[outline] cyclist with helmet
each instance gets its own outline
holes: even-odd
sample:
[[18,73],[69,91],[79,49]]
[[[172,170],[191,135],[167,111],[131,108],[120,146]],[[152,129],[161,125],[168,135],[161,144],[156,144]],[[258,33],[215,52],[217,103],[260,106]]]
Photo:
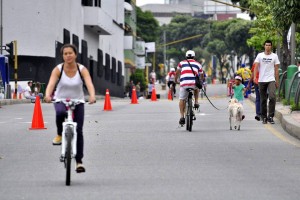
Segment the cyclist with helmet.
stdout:
[[180,117],[179,124],[183,125],[184,124],[185,124],[184,112],[185,108],[185,101],[188,96],[188,92],[186,89],[190,88],[194,89],[194,93],[195,101],[194,108],[197,109],[199,108],[198,98],[199,90],[195,85],[195,77],[196,73],[201,75],[201,80],[203,80],[203,74],[202,65],[198,62],[195,59],[195,52],[189,49],[186,53],[186,60],[179,62],[176,73],[175,81],[177,81],[179,76],[180,78],[179,103],[180,113]]
[[174,98],[176,93],[176,89],[175,76],[176,78],[175,68],[171,68],[170,71],[167,76],[167,84],[170,90],[171,86],[172,85],[174,93]]

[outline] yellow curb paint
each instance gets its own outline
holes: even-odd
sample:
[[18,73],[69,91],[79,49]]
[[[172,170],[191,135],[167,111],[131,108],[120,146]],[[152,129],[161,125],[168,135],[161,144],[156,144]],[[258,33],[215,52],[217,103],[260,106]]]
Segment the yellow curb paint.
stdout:
[[297,142],[292,141],[287,138],[278,131],[272,127],[273,126],[269,124],[265,124],[265,127],[275,136],[281,140],[297,147],[300,147],[300,144]]
[[[286,137],[280,133],[280,132],[273,128],[271,124],[267,124],[263,125],[271,132],[271,134],[275,136],[281,140],[292,145],[297,146],[295,147],[300,147],[300,143],[292,141],[293,140],[290,140]],[[253,102],[249,101],[247,101],[248,106],[249,104],[254,110],[255,108],[255,104]]]

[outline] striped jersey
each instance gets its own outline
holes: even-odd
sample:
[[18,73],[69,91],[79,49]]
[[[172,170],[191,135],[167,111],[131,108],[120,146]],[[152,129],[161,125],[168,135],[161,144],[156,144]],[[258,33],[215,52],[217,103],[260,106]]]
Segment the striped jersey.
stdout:
[[[180,78],[180,87],[184,87],[195,86],[195,75],[201,74],[203,73],[202,66],[201,64],[193,59],[188,59],[190,65],[188,64],[187,60],[185,60],[181,61],[178,65],[178,69],[182,70],[181,71]],[[193,73],[191,69],[191,68],[192,67],[193,71]],[[191,65],[191,67],[190,66]]]

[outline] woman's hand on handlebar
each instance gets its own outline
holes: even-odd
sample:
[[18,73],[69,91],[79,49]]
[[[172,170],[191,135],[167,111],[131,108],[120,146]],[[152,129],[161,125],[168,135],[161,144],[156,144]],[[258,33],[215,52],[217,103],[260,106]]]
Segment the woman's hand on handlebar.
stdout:
[[95,96],[89,96],[89,101],[88,99],[89,104],[91,104],[96,103],[96,99]]
[[51,103],[53,99],[52,98],[51,96],[46,96],[45,95],[44,100],[46,103]]

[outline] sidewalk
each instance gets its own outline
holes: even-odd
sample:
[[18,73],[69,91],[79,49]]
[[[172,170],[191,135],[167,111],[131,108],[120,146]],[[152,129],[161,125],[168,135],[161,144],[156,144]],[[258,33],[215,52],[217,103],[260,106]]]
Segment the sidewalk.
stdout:
[[[281,125],[285,131],[286,131],[291,135],[299,139],[300,139],[300,111],[295,111],[291,112],[290,107],[291,106],[285,106],[280,102],[276,102],[275,115],[276,118],[280,121]],[[255,94],[251,94],[250,99],[250,100],[254,102],[255,100]]]

